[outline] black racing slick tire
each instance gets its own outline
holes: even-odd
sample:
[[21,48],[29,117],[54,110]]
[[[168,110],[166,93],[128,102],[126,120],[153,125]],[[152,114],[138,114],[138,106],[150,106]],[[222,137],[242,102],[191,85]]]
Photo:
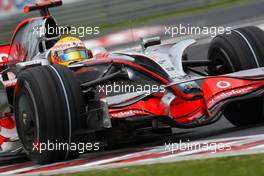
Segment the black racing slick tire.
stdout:
[[74,136],[74,132],[80,127],[80,114],[84,112],[84,105],[79,84],[74,75],[68,68],[58,65],[52,65],[29,68],[19,73],[15,93],[14,105],[15,111],[15,116],[17,127],[19,137],[23,145],[26,155],[35,163],[40,164],[44,164],[62,161],[70,159],[77,158],[79,155],[78,150],[71,150],[71,144],[79,140]]
[[[208,71],[210,75],[217,75],[235,72],[238,71],[255,68],[262,67],[264,66],[264,32],[258,28],[253,26],[245,27],[232,30],[231,34],[225,34],[216,36],[212,41],[209,47],[208,54],[208,59],[212,61],[215,66],[209,66]],[[227,106],[224,112],[225,117],[235,126],[245,126],[253,124],[258,124],[264,122],[264,97],[259,97],[257,98],[251,99],[237,102],[233,102]]]

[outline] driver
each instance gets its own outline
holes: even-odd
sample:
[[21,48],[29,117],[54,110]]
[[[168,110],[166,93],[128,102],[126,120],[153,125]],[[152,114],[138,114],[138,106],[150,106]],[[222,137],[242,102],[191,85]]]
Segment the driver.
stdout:
[[73,63],[82,61],[93,57],[91,50],[87,49],[84,44],[79,38],[71,37],[64,37],[57,42],[51,50],[49,59],[50,63],[57,64],[66,65],[66,66]]

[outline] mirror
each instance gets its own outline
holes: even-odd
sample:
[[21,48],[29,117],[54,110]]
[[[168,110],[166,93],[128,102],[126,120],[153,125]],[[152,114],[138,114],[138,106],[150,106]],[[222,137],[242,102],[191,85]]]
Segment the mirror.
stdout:
[[142,38],[141,41],[142,50],[145,51],[145,49],[149,47],[150,46],[159,45],[161,44],[161,40],[159,36],[155,36],[157,37],[146,38]]

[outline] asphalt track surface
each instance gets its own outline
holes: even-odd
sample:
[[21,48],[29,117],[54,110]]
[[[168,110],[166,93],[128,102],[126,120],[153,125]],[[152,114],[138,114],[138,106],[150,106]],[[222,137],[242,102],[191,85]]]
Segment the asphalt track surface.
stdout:
[[[241,128],[235,127],[228,122],[223,116],[219,121],[214,124],[207,126],[190,129],[173,129],[173,134],[169,135],[145,134],[136,138],[134,142],[128,144],[115,146],[111,148],[108,148],[101,152],[97,152],[89,155],[100,158],[103,153],[117,153],[121,151],[128,151],[133,152],[134,148],[135,150],[144,149],[149,147],[162,146],[166,142],[173,142],[177,143],[179,140],[186,141],[211,140],[234,137],[239,137],[264,134],[264,129],[263,124],[255,126],[250,126]],[[263,19],[264,21],[264,10],[263,12],[264,2],[262,1],[256,1],[258,2],[247,5],[241,5],[223,9],[195,15],[188,17],[178,18],[172,21],[173,20],[164,21],[165,25],[166,24],[172,25],[181,23],[184,24],[215,25],[234,24],[235,25],[255,21]],[[208,47],[208,42],[198,44],[193,47],[188,51],[191,58],[197,59],[201,59],[206,57],[206,50]],[[3,174],[9,170],[1,169],[1,168],[5,168],[10,165],[16,164],[25,165],[24,167],[30,167],[33,165],[26,158],[22,157],[22,158],[5,162],[3,161],[0,163],[0,174]],[[82,157],[80,158],[86,157],[86,155]]]
[[[145,23],[141,26],[148,27],[160,25],[166,27],[176,27],[180,25],[187,26],[188,24],[192,26],[201,26],[199,27],[208,26],[234,26],[246,24],[255,21],[264,20],[264,13],[263,9],[264,5],[264,0],[255,0],[249,1],[249,0],[245,2],[247,3],[236,4],[222,8],[210,10],[206,12],[200,12],[190,15],[182,15],[165,20],[151,21]],[[109,47],[109,49],[120,49],[120,47],[128,47],[133,46],[139,42],[137,40],[136,42],[118,46]],[[165,28],[164,31],[161,35],[162,40],[169,39],[171,37],[165,34]],[[133,33],[133,28],[137,28],[137,25],[133,26],[133,22],[130,29]],[[201,56],[200,52],[198,53],[194,53],[199,57]],[[181,37],[179,36],[174,36],[174,38]],[[102,33],[105,35],[108,33]],[[109,31],[112,32],[117,32],[115,31]],[[207,48],[202,48],[205,49]],[[201,55],[204,56],[206,55]]]

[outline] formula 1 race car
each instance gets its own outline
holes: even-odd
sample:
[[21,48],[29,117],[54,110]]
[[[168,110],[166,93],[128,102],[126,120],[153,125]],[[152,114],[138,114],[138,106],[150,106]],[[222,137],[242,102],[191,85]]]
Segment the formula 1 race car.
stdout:
[[[224,114],[229,121],[236,126],[241,126],[264,123],[264,98],[264,32],[255,27],[245,27],[233,30],[231,34],[218,35],[212,40],[208,52],[208,59],[202,60],[189,60],[185,50],[196,42],[192,39],[184,40],[172,45],[160,45],[160,39],[155,37],[142,40],[142,47],[141,51],[111,52],[96,53],[93,58],[66,66],[51,64],[47,61],[47,52],[61,36],[57,32],[52,35],[45,33],[41,36],[35,35],[32,29],[36,27],[58,26],[54,19],[49,13],[49,8],[61,5],[62,1],[48,1],[25,7],[26,12],[40,9],[41,17],[28,19],[19,24],[9,45],[0,46],[1,57],[0,108],[1,115],[0,122],[0,134],[1,156],[11,155],[23,151],[33,162],[41,164],[56,162],[76,158],[80,155],[75,144],[91,144],[87,148],[97,150],[97,144],[105,145],[129,137],[136,131],[142,129],[161,129],[165,127],[192,128],[214,123]],[[47,144],[53,144],[52,150],[40,148]],[[201,67],[206,68],[206,71],[201,71]]]

